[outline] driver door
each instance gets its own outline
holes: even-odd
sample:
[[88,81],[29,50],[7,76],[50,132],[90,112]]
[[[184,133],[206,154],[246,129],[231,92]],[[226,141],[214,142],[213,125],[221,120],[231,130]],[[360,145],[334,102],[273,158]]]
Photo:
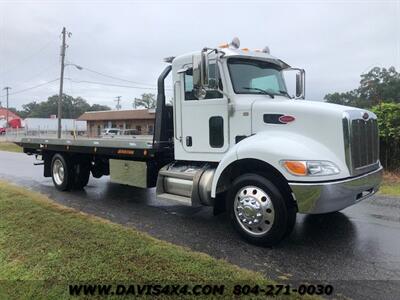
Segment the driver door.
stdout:
[[[228,128],[228,101],[226,97],[218,91],[207,91],[205,98],[200,100],[196,98],[193,86],[193,69],[189,67],[186,72],[182,73],[181,83],[183,81],[182,92],[183,96],[182,102],[182,140],[183,148],[186,152],[193,153],[221,153],[226,152],[229,147]],[[212,68],[210,68],[210,77],[212,77]],[[214,68],[215,71],[215,63]]]

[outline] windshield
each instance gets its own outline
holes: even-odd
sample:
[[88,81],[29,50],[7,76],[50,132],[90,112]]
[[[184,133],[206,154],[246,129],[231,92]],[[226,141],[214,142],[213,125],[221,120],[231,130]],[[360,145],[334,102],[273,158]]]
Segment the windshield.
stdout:
[[229,71],[235,93],[238,94],[262,94],[287,95],[287,91],[281,70],[275,65],[264,61],[251,59],[237,58],[229,58],[228,63]]

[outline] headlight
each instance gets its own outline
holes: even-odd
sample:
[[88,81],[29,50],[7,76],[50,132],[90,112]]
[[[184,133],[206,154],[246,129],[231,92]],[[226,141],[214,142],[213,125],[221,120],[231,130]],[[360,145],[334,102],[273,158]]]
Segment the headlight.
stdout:
[[292,161],[286,160],[280,162],[285,168],[288,172],[296,176],[323,176],[339,174],[340,170],[334,163],[327,161]]

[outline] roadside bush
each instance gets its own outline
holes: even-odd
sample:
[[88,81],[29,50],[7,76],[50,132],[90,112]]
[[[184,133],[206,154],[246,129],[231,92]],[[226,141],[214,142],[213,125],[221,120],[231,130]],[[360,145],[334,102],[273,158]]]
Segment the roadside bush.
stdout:
[[371,108],[372,111],[377,115],[378,119],[379,132],[380,140],[380,156],[381,162],[385,169],[396,172],[400,171],[400,103],[387,103],[384,102]]

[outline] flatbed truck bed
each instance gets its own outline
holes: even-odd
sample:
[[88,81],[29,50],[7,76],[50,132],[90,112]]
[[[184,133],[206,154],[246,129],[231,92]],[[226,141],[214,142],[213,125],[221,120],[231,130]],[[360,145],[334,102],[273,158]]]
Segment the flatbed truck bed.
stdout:
[[42,137],[27,137],[15,142],[23,148],[25,153],[32,154],[41,154],[45,151],[50,151],[99,155],[103,155],[113,157],[118,157],[128,159],[143,159],[154,158],[161,149],[155,150],[152,137],[138,138],[128,138],[124,139],[118,138],[66,138],[62,139]]
[[54,166],[53,162],[54,158],[62,156],[67,168],[71,173],[71,182],[76,178],[84,178],[75,183],[70,182],[69,188],[80,188],[86,185],[90,171],[96,179],[104,175],[111,175],[111,181],[113,182],[132,185],[142,187],[154,187],[156,182],[159,169],[166,164],[172,161],[173,157],[173,150],[169,147],[158,147],[152,136],[140,136],[142,137],[119,138],[67,138],[33,137],[25,137],[15,142],[23,148],[24,153],[31,155],[36,155],[41,162],[36,164],[44,164],[44,177],[51,177],[54,172]]

